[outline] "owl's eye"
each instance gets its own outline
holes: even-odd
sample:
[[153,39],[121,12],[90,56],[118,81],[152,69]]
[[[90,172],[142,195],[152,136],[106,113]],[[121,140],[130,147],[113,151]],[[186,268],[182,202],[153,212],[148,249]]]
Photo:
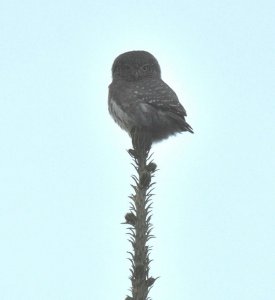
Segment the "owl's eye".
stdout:
[[143,65],[142,68],[143,71],[147,71],[150,70],[150,65],[146,64],[147,65]]

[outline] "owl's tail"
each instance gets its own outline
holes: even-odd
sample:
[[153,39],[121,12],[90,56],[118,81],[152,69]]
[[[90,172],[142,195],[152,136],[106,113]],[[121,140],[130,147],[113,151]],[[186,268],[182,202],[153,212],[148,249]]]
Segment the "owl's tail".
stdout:
[[192,127],[186,122],[184,124],[184,129],[182,130],[187,131],[188,131],[193,134],[194,132]]

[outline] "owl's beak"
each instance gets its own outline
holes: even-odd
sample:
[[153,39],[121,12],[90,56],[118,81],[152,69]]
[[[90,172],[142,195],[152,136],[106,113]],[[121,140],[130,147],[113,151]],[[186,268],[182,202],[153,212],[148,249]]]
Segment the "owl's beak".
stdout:
[[138,79],[139,77],[139,73],[140,72],[136,71],[134,77],[135,75],[135,79]]

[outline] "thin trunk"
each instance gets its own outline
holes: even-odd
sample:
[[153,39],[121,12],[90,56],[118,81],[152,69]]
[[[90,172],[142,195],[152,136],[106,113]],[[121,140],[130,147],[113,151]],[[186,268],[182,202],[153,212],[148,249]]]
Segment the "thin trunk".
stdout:
[[145,133],[137,131],[132,132],[132,140],[133,148],[128,151],[134,162],[133,164],[138,174],[133,176],[132,177],[136,183],[132,185],[134,192],[131,196],[130,211],[125,216],[126,224],[130,225],[129,229],[130,241],[132,245],[132,252],[129,251],[131,264],[131,277],[130,277],[132,285],[131,290],[133,296],[127,296],[126,300],[147,300],[149,292],[156,279],[149,275],[150,266],[149,265],[151,261],[149,257],[150,252],[150,248],[146,243],[154,236],[151,235],[152,225],[150,222],[152,215],[151,216],[152,202],[151,197],[154,183],[151,182],[153,175],[156,170],[156,164],[150,161],[151,156],[149,154],[151,147],[151,139]]

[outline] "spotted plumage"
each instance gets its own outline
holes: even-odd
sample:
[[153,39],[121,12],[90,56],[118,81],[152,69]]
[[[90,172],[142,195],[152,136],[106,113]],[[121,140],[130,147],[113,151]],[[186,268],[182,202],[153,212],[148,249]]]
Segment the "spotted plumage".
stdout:
[[116,123],[130,134],[131,130],[135,128],[141,129],[151,136],[152,142],[156,142],[167,138],[172,135],[185,131],[193,132],[191,126],[185,121],[186,113],[185,109],[180,103],[175,93],[161,78],[160,66],[154,56],[145,51],[131,51],[122,54],[115,59],[112,69],[112,74],[113,80],[109,87],[109,94],[108,101],[109,111]]

